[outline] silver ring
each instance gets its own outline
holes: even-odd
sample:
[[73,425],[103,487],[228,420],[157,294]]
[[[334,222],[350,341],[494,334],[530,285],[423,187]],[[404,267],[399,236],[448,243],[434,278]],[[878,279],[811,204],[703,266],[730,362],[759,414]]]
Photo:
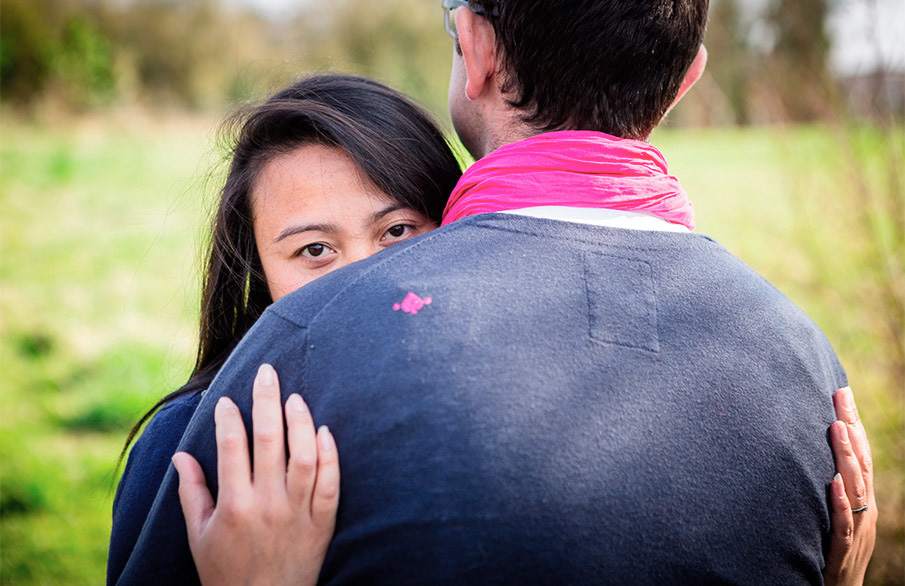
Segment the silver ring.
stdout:
[[869,506],[868,505],[864,505],[864,506],[852,510],[852,514],[857,514],[862,513],[868,510]]

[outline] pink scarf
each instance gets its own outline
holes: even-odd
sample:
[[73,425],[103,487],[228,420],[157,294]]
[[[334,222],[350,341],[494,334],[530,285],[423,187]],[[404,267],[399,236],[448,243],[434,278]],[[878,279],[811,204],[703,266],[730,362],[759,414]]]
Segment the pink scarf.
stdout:
[[675,177],[669,175],[664,157],[656,148],[645,142],[619,138],[602,133],[587,131],[556,131],[538,135],[500,147],[473,164],[462,176],[452,194],[444,211],[442,225],[447,224],[470,215],[539,206],[559,206],[613,209],[645,213],[693,229],[694,222],[691,202]]

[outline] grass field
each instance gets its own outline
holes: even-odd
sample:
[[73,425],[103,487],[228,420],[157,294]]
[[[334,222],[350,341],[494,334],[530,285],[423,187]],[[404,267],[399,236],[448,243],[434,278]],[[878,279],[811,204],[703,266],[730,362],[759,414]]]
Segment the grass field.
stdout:
[[[186,378],[193,355],[197,252],[214,180],[206,180],[212,160],[212,122],[205,120],[85,121],[57,127],[24,125],[7,116],[0,127],[0,428],[0,584],[97,584],[103,581],[117,458],[128,430],[147,407]],[[870,584],[902,584],[905,552],[905,416],[901,346],[902,236],[895,214],[902,209],[901,156],[903,132],[887,135],[865,129],[841,133],[829,128],[664,130],[653,137],[696,204],[699,231],[713,236],[771,280],[815,319],[832,341],[847,368],[872,440],[881,513],[880,535],[869,577]]]

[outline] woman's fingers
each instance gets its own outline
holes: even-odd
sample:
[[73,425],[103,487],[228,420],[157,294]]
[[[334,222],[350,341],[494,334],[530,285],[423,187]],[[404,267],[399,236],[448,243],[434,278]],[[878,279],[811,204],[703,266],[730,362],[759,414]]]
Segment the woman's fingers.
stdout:
[[830,428],[830,439],[837,469],[837,473],[831,486],[831,520],[832,532],[826,566],[823,573],[826,584],[834,586],[858,586],[862,583],[875,541],[877,514],[877,508],[873,490],[872,464],[869,444],[850,389],[846,387],[837,391],[833,398],[837,419]]
[[238,408],[228,397],[221,397],[217,403],[214,414],[218,460],[219,503],[223,504],[230,502],[241,502],[250,495],[251,483],[250,463],[245,426]]
[[868,497],[873,496],[873,471],[870,447],[865,430],[859,416],[852,391],[848,386],[836,391],[833,398],[837,419],[846,424],[847,429],[853,452],[859,463]]
[[334,438],[327,427],[323,425],[315,434],[313,419],[303,399],[297,394],[292,394],[286,402],[286,417],[288,432],[290,454],[287,473],[287,488],[291,501],[310,511],[311,518],[315,526],[331,534],[338,504],[340,476],[338,455]]
[[179,480],[178,494],[185,518],[190,545],[194,546],[198,541],[215,508],[214,502],[206,483],[202,469],[196,459],[186,452],[177,452],[172,458]]
[[846,488],[842,475],[837,472],[831,486],[831,522],[832,534],[826,560],[824,575],[833,577],[832,582],[836,582],[835,577],[844,574],[843,569],[846,564],[846,558],[853,547],[854,535],[854,526],[852,510],[846,492]]
[[340,472],[338,456],[335,441],[329,429],[325,426],[321,426],[317,433],[317,475],[311,505],[311,514],[313,523],[319,527],[329,529],[331,534],[335,520],[339,500]]
[[304,508],[309,506],[317,475],[318,459],[316,440],[313,421],[310,411],[300,395],[293,393],[287,400],[285,409],[288,432],[289,458],[286,474],[286,484],[289,495],[292,502]]
[[[286,433],[277,377],[271,366],[261,365],[253,387],[252,420],[252,441],[254,452],[254,473],[252,477],[247,433],[243,419],[236,405],[229,398],[221,398],[214,409],[218,462],[219,496],[215,505],[205,482],[203,472],[193,456],[178,452],[172,459],[180,477],[179,496],[186,519],[190,546],[202,584],[315,584],[334,530],[339,474],[335,443],[326,428],[319,434],[322,440],[319,448],[311,414],[298,394],[291,395],[285,406]],[[290,454],[288,468],[283,437],[288,436]]]
[[279,384],[276,372],[271,365],[265,363],[260,366],[253,385],[253,403],[252,410],[254,462],[254,486],[273,496],[285,491],[286,458],[284,445],[283,418]]
[[831,444],[836,466],[837,476],[841,476],[846,491],[847,501],[851,508],[856,510],[868,504],[868,495],[861,467],[850,439],[848,427],[843,421],[835,421],[830,428]]

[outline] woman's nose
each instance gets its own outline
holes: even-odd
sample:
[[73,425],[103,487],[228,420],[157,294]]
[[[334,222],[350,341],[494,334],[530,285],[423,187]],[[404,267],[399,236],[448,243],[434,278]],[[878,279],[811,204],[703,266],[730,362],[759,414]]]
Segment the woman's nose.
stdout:
[[381,248],[375,243],[356,243],[355,245],[347,248],[343,257],[343,261],[342,266],[362,260],[376,253]]

